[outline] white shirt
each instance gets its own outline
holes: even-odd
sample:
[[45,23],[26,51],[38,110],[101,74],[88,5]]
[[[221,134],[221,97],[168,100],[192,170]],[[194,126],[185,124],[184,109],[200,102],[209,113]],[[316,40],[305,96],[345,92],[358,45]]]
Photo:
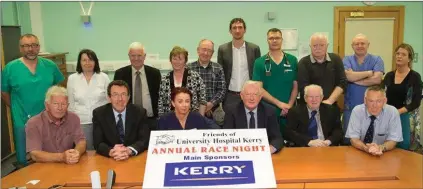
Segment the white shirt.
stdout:
[[253,110],[252,111],[244,107],[245,109],[247,120],[247,125],[248,127],[246,128],[252,129],[250,126],[250,124],[251,114],[249,113],[250,111],[253,112],[255,121],[255,127],[254,129],[257,129],[258,127],[258,122],[257,111],[257,107]]
[[[319,109],[316,109],[317,113],[316,113],[315,117],[317,124],[317,129],[318,127],[317,133],[318,139],[322,140],[324,141],[325,139],[322,129],[320,118],[320,116]],[[309,119],[310,119],[312,114],[311,114],[313,110],[312,110],[307,107],[309,115]]]
[[[146,78],[144,66],[142,66],[140,70],[140,76],[142,88],[141,95],[142,93],[142,102],[143,108],[145,108],[147,112],[147,116],[149,117],[153,117],[154,115],[151,102],[151,99],[148,86],[147,80]],[[137,71],[134,67],[130,67],[132,68],[132,90],[133,88],[132,95],[132,103],[134,103],[135,97],[134,99],[135,93],[135,87],[136,71]]]
[[107,94],[107,87],[110,82],[108,75],[102,72],[99,73],[94,73],[91,78],[90,82],[88,83],[83,73],[76,73],[72,74],[68,77],[67,88],[68,94],[69,106],[68,110],[74,112],[79,116],[81,124],[92,124],[92,113],[94,109],[98,107],[108,103]]
[[[121,113],[117,112],[114,108],[112,108],[113,110],[116,123],[117,124],[119,120],[119,116],[117,115],[121,114],[122,121],[123,123],[123,128],[125,134],[125,130],[126,126],[125,128],[126,124],[125,126],[126,120],[126,107]],[[130,146],[127,147],[129,148],[136,153],[135,154],[136,156],[138,153],[138,151],[134,148]]]
[[235,92],[240,92],[243,85],[245,81],[249,80],[248,60],[247,59],[246,49],[245,42],[244,42],[242,46],[238,49],[232,45],[232,50],[233,54],[232,56],[233,60],[232,71],[230,82],[228,89]]

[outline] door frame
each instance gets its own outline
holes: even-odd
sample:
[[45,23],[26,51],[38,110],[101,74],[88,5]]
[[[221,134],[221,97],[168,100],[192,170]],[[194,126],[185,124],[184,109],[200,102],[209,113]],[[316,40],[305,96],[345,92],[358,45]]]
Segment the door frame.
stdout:
[[[394,41],[392,52],[393,52],[397,45],[401,44],[403,42],[404,28],[404,24],[405,6],[334,6],[334,25],[333,48],[333,52],[337,54],[342,58],[345,56],[345,48],[341,54],[340,50],[341,46],[339,40],[341,33],[341,21],[344,22],[341,18],[341,12],[363,12],[364,14],[367,12],[399,12],[398,25],[398,34],[396,37],[397,43],[396,45]],[[344,94],[342,94],[337,101],[339,107],[343,112],[344,106]],[[392,60],[392,68],[395,68],[395,64]],[[385,70],[385,74],[386,73],[392,70]],[[345,30],[343,29],[343,34],[345,37]],[[345,46],[345,42],[344,41],[342,45]],[[350,17],[353,18],[355,17]],[[394,30],[395,32],[395,27]]]
[[[398,34],[396,37],[398,44],[394,44],[393,47],[394,49],[395,47],[403,42],[404,28],[404,23],[405,7],[403,6],[338,6],[334,7],[334,29],[333,48],[333,52],[337,54],[342,58],[343,58],[344,54],[341,56],[340,52],[340,48],[339,39],[341,35],[340,30],[340,22],[343,20],[340,20],[340,13],[343,12],[357,12],[357,11],[366,13],[367,12],[398,12],[399,14],[398,25],[399,26],[398,30]],[[394,69],[395,65],[392,60],[391,64]],[[345,36],[345,33],[341,34]],[[386,73],[389,70],[385,70]]]

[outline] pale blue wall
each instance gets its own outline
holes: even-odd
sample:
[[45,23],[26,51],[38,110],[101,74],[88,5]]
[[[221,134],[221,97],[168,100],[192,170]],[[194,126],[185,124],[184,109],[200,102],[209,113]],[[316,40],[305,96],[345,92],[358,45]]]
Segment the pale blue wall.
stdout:
[[1,4],[1,25],[13,26],[17,26],[17,25],[21,26],[21,32],[22,34],[27,33],[32,33],[30,14],[29,2],[0,2]]
[[[247,23],[247,29],[246,40],[256,43],[261,47],[263,53],[267,51],[266,32],[270,27],[287,28],[297,28],[299,32],[299,40],[307,42],[311,34],[318,31],[323,32],[328,32],[331,43],[333,38],[334,6],[362,6],[362,2],[96,2],[92,10],[92,28],[85,28],[80,19],[80,6],[78,2],[42,2],[42,16],[46,50],[50,52],[70,52],[67,60],[75,60],[80,49],[85,48],[91,48],[96,52],[101,60],[127,60],[127,47],[133,41],[139,41],[145,44],[148,53],[159,53],[162,59],[168,57],[168,53],[174,45],[179,45],[188,49],[192,58],[196,57],[196,45],[201,38],[210,38],[218,45],[231,40],[231,36],[228,32],[229,22],[233,17],[243,17]],[[423,2],[377,2],[376,6],[399,5],[405,5],[405,14],[404,41],[410,43],[421,58],[423,51],[422,37],[423,29]],[[267,12],[276,12],[277,20],[270,22],[264,17]],[[422,59],[414,65],[414,69],[422,73]],[[84,6],[88,9],[89,3],[85,1]],[[331,45],[328,51],[333,51]]]

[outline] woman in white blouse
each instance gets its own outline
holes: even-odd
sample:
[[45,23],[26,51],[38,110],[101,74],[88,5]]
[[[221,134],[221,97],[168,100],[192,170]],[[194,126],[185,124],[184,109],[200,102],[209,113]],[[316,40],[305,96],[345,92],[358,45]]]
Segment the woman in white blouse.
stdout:
[[107,87],[110,81],[108,75],[100,71],[99,61],[95,53],[92,50],[84,49],[79,52],[77,63],[76,73],[72,74],[68,77],[67,87],[69,100],[69,110],[75,113],[79,116],[82,129],[85,135],[87,143],[87,150],[94,150],[93,143],[92,111],[98,107],[108,103],[107,94]]

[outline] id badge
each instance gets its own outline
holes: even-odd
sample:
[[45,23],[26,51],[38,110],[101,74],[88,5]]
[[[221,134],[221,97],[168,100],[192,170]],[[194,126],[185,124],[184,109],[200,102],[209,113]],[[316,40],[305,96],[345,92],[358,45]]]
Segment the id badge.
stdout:
[[271,76],[271,72],[270,71],[266,71],[266,76]]

